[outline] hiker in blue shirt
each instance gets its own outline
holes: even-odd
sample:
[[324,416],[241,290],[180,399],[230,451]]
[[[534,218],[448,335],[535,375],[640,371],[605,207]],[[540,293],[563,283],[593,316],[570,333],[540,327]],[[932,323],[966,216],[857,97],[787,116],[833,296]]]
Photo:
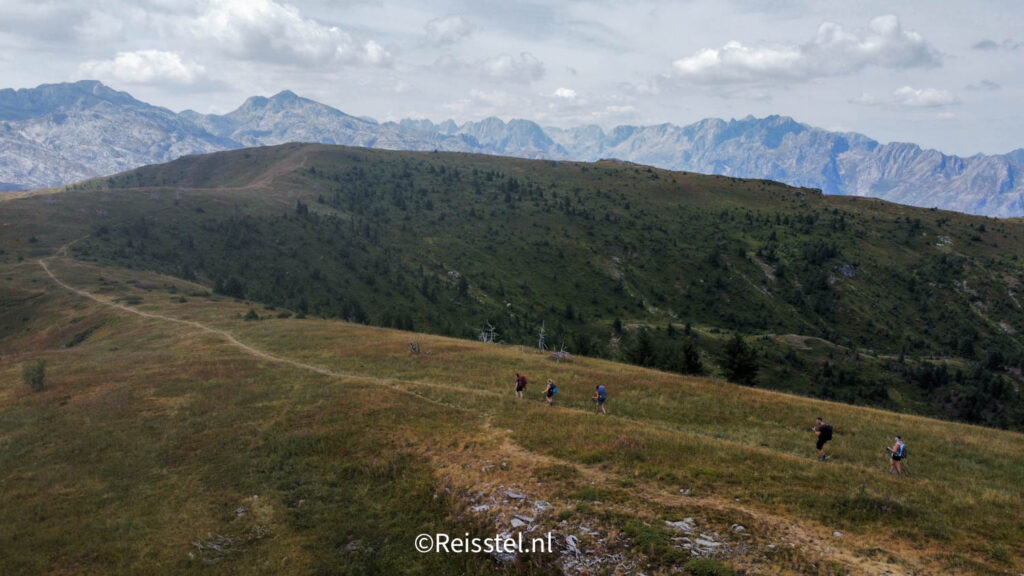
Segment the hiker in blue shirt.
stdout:
[[906,456],[906,447],[900,435],[895,435],[895,444],[891,447],[887,447],[887,450],[890,454],[890,473],[894,472],[899,475],[903,475],[903,461]]
[[599,411],[607,415],[605,404],[607,397],[606,389],[604,385],[597,385],[596,388],[594,399],[596,403],[595,408],[595,414],[599,412]]
[[547,379],[547,386],[545,392],[546,400],[549,406],[553,405],[553,398],[558,392],[557,386],[555,384],[552,379]]

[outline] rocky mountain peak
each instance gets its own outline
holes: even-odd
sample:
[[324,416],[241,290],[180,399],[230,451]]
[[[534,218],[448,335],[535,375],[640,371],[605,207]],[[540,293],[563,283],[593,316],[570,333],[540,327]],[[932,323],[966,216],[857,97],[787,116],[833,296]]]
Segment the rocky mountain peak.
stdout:
[[748,117],[729,120],[707,118],[690,125],[616,126],[607,131],[597,126],[547,130],[527,118],[504,121],[496,116],[460,125],[449,119],[437,125],[426,119],[380,124],[370,118],[358,118],[285,89],[270,97],[250,97],[236,111],[223,115],[205,115],[190,110],[179,114],[144,103],[93,80],[43,85],[33,89],[0,90],[0,189],[54,186],[191,154],[236,147],[267,145],[296,141],[415,150],[445,150],[540,158],[592,161],[609,157],[670,169],[775,180],[794,185],[820,188],[827,193],[873,196],[896,202],[998,216],[1024,216],[1024,147],[1005,155],[962,158],[900,142],[882,144],[861,134],[831,132],[805,125],[788,116]]

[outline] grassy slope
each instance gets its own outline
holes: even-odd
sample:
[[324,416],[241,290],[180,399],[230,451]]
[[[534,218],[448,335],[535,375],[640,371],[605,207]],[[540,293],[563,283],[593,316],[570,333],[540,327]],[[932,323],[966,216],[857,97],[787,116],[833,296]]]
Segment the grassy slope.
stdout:
[[[1022,223],[902,207],[867,199],[823,196],[773,183],[667,172],[613,162],[593,164],[555,163],[449,154],[406,153],[319,146],[288,145],[185,159],[93,183],[61,201],[86,210],[90,238],[75,246],[76,257],[176,274],[191,271],[208,285],[236,277],[250,298],[293,310],[466,337],[492,321],[507,342],[534,342],[541,322],[547,323],[549,343],[610,358],[635,356],[638,327],[651,328],[660,351],[654,365],[670,366],[684,339],[677,330],[692,323],[707,371],[721,375],[718,357],[728,331],[741,331],[760,352],[762,386],[1008,427],[1024,423],[1024,404],[1010,372],[994,385],[975,378],[966,384],[925,385],[907,374],[924,358],[938,358],[971,376],[970,364],[998,351],[1013,369],[1023,362],[1024,311],[1016,296],[1024,280]],[[610,335],[615,318],[628,328],[617,345]],[[305,202],[311,216],[295,217],[297,201]],[[669,322],[677,327],[676,337],[666,336]],[[35,211],[59,209],[36,202]]]
[[[41,235],[34,243],[7,242],[0,278],[0,489],[5,521],[0,524],[0,572],[5,574],[80,573],[487,573],[504,570],[482,555],[418,555],[411,540],[419,532],[492,534],[516,509],[500,497],[508,487],[554,505],[539,521],[559,536],[578,535],[588,558],[621,554],[623,569],[663,573],[687,559],[663,521],[690,518],[729,547],[720,560],[761,573],[1016,573],[1024,568],[1024,495],[1021,491],[1024,436],[779,394],[584,358],[560,365],[530,348],[489,345],[329,321],[274,318],[276,312],[257,307],[263,321],[243,321],[251,305],[207,294],[204,287],[152,274],[52,258],[49,266],[61,280],[107,301],[166,318],[143,318],[60,288],[35,261],[84,230],[71,219],[59,235]],[[883,446],[896,431],[911,443],[913,478],[888,477]],[[820,413],[836,425],[833,462],[815,464],[809,424]],[[47,388],[34,394],[19,381],[20,367],[37,358],[47,359]],[[611,417],[594,416],[588,398],[597,382],[609,386]],[[540,382],[549,376],[560,384],[559,406],[550,409],[538,401]],[[511,375],[518,370],[532,377],[527,401],[511,398]],[[538,555],[520,566],[525,573],[558,569],[559,556]],[[167,317],[189,321],[231,334],[235,340]],[[420,341],[424,354],[409,354],[408,341]],[[484,513],[468,510],[480,502],[496,504]],[[54,208],[77,214],[70,201]],[[35,226],[9,219],[10,226]]]

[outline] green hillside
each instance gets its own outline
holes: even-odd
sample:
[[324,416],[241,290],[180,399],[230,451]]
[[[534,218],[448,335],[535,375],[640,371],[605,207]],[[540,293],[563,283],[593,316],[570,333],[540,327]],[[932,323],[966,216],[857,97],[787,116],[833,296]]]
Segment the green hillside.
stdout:
[[[816,400],[584,357],[558,362],[530,346],[495,345],[320,319],[284,317],[276,310],[211,293],[205,286],[149,272],[88,263],[60,255],[92,217],[73,193],[49,204],[0,203],[5,232],[0,277],[0,534],[0,573],[7,574],[352,574],[762,574],[805,575],[1018,574],[1024,569],[1023,491],[1024,435]],[[492,536],[520,531],[551,535],[555,549],[501,559],[488,554],[419,553],[413,545],[418,534]],[[889,476],[884,448],[898,432],[910,443],[909,477]],[[836,426],[828,463],[817,463],[809,425],[821,414]],[[595,415],[590,397],[597,383],[609,387],[609,415]],[[552,408],[540,399],[540,382],[552,377],[561,390]],[[512,394],[512,375],[520,371],[531,379],[523,400]],[[41,235],[15,241],[6,231],[28,227]],[[42,379],[34,390],[30,372],[43,361]],[[41,210],[50,210],[49,225],[37,227]]]
[[[394,153],[313,146],[284,146],[193,158],[63,190],[0,200],[0,574],[301,574],[741,574],[824,575],[1020,574],[1024,555],[1024,436],[1018,433],[809,398],[808,393],[1019,428],[1018,224],[900,207],[863,199],[831,198],[774,184],[653,171],[624,164],[555,164],[455,155]],[[416,551],[419,534],[552,536],[553,548],[508,556]],[[890,475],[885,447],[900,433],[910,444],[909,477]],[[810,425],[821,414],[836,427],[827,462],[817,462]],[[609,415],[596,415],[591,397],[599,383],[609,388]],[[564,345],[575,357],[559,360],[535,345],[543,323],[549,350]],[[511,392],[515,372],[530,378],[523,400]],[[551,407],[540,390],[550,377],[561,390]],[[473,341],[491,325],[505,344]],[[418,332],[339,321],[338,317],[414,329]],[[804,396],[759,389],[768,386],[796,390]]]
[[77,259],[157,271],[201,282],[219,293],[260,302],[300,316],[317,316],[474,339],[492,330],[502,342],[536,346],[543,325],[546,347],[679,372],[723,377],[738,382],[819,397],[1015,429],[1024,428],[1024,409],[1019,391],[1024,313],[1017,296],[1024,278],[1022,223],[904,207],[863,198],[831,197],[774,183],[664,171],[618,162],[590,164],[523,160],[456,154],[394,152],[313,145],[288,145],[186,158],[80,186],[57,201],[80,204],[83,239],[71,251]]

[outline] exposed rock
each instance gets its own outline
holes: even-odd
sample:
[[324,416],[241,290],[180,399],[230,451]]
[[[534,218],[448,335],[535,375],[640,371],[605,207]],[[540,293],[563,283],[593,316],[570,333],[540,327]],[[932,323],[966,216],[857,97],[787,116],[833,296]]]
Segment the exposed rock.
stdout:
[[[495,551],[491,553],[495,559],[502,563],[513,563],[516,559],[516,554],[512,553]],[[512,539],[513,535],[507,532],[503,532],[498,535],[499,540]]]
[[566,543],[566,548],[568,552],[575,556],[580,556],[580,551],[578,545],[578,540],[574,535],[569,535],[565,537]]
[[346,552],[354,552],[360,550],[362,547],[362,541],[358,539],[349,542],[343,549]]
[[667,525],[678,531],[686,533],[693,533],[696,529],[693,518],[686,518],[682,520],[673,522],[671,521],[666,521]]
[[842,263],[836,266],[836,271],[840,273],[844,277],[848,279],[854,279],[856,275],[854,267],[849,264]]

